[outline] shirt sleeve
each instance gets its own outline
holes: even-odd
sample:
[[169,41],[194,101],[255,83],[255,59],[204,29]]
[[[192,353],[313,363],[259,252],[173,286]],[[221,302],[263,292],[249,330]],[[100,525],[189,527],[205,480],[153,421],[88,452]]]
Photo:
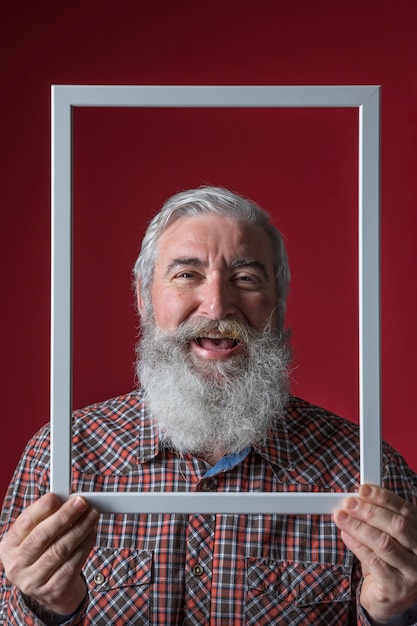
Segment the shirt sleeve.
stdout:
[[[384,626],[417,626],[417,605],[415,605],[402,614],[394,618],[388,622],[385,623]],[[364,609],[362,609],[363,613],[367,620],[367,624],[371,626],[379,626],[378,623],[371,619],[371,618]]]
[[[9,604],[5,608],[4,621],[0,620],[0,624],[7,626],[25,625],[26,626],[45,626],[46,621],[43,621],[42,616],[35,611],[31,609],[30,604],[26,600],[24,595],[13,585],[9,597]],[[86,609],[88,602],[87,596],[75,613],[64,618],[62,617],[54,621],[48,619],[47,626],[77,626],[84,624]]]

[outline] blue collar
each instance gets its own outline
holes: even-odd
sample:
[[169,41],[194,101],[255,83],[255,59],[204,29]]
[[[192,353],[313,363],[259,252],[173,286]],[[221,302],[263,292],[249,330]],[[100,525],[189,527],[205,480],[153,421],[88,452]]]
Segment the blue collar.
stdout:
[[238,452],[230,454],[221,458],[217,463],[208,470],[204,476],[204,478],[211,477],[221,472],[229,470],[243,461],[248,455],[250,451],[250,446]]

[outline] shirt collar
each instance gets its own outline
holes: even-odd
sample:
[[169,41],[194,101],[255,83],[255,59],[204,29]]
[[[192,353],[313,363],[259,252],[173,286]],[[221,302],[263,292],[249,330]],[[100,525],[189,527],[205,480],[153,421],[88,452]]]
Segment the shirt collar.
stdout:
[[282,469],[291,469],[293,465],[286,415],[285,408],[283,414],[277,417],[274,422],[270,432],[265,442],[261,443],[256,443],[252,446],[255,452],[261,455],[264,459]]

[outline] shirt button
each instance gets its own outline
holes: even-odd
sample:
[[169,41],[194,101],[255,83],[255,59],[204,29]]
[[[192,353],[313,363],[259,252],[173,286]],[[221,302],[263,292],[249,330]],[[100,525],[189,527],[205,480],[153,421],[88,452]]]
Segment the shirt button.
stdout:
[[94,577],[94,582],[96,585],[100,585],[104,583],[105,579],[104,575],[100,572],[98,572]]
[[195,565],[192,570],[195,575],[197,576],[201,576],[204,572],[204,568],[200,565]]

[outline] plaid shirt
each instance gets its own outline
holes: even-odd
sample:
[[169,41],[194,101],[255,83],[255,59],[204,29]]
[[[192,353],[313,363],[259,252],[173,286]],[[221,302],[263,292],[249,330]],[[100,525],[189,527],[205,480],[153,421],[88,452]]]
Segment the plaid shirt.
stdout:
[[[83,568],[89,591],[82,609],[66,623],[73,625],[195,625],[226,626],[370,624],[357,601],[361,578],[359,565],[344,545],[330,515],[171,515],[167,514],[149,515],[101,515],[96,545]],[[78,491],[256,491],[283,492],[352,491],[358,488],[359,457],[358,434],[355,425],[298,399],[290,399],[282,418],[277,419],[267,445],[254,445],[247,456],[228,469],[206,475],[210,467],[205,461],[188,455],[182,457],[159,447],[157,434],[139,392],[134,392],[74,413],[73,475],[74,489]],[[49,489],[49,429],[45,426],[28,444],[5,500],[2,516],[3,532],[7,531],[20,512]],[[384,444],[384,485],[408,500],[417,501],[417,478],[397,453]],[[2,611],[1,624],[42,624],[28,608],[18,590],[9,583],[2,573],[0,602]]]

